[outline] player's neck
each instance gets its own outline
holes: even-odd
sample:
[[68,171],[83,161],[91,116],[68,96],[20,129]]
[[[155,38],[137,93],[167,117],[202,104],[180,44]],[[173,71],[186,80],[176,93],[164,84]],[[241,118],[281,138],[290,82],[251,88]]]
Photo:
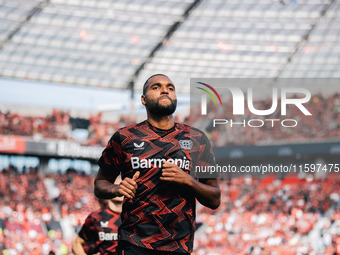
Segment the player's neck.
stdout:
[[108,203],[108,206],[111,211],[118,212],[118,213],[122,211],[122,202],[120,202],[112,201]]
[[147,121],[153,126],[160,129],[167,130],[171,129],[175,124],[174,121],[173,115],[163,116],[154,116],[149,113],[148,116]]

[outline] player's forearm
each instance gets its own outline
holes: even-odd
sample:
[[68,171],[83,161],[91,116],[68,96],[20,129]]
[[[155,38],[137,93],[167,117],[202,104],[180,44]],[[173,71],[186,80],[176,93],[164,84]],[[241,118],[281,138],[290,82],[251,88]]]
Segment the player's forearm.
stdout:
[[220,203],[220,198],[221,194],[218,185],[215,185],[215,181],[213,185],[202,183],[198,181],[193,178],[189,181],[189,186],[193,192],[197,200],[203,205],[212,209],[216,209],[219,207]]
[[96,179],[95,182],[94,193],[96,196],[97,197],[103,199],[110,199],[118,196],[119,195],[117,192],[119,185],[114,184],[106,180],[100,179]]

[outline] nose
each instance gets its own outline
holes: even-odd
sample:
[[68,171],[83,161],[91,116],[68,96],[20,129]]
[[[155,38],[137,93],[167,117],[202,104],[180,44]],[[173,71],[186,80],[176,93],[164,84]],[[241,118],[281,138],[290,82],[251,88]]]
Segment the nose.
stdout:
[[169,91],[167,87],[166,86],[162,86],[161,89],[161,94],[169,94]]

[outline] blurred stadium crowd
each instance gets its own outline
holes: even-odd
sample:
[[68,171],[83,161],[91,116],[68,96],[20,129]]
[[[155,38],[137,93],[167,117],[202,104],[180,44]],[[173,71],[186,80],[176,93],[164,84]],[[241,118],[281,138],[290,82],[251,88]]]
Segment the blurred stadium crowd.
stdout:
[[[79,230],[89,212],[99,208],[99,204],[93,193],[93,176],[79,174],[71,170],[63,175],[43,175],[39,174],[36,168],[30,168],[24,173],[19,173],[15,167],[11,166],[7,169],[3,169],[0,176],[0,254],[48,254],[53,251],[56,254],[69,254],[71,244],[75,235]],[[57,190],[56,196],[50,196],[52,188]]]
[[[199,206],[197,212],[197,223],[205,223],[197,229],[194,255],[237,254],[335,254],[340,252],[340,197],[338,192],[340,188],[340,181],[336,179],[315,179],[311,177],[306,179],[289,178],[278,180],[267,178],[263,179],[237,178],[221,181],[222,197],[222,203],[219,209],[215,211]],[[0,246],[1,254],[71,254],[71,243],[88,213],[100,207],[93,194],[93,176],[84,175],[70,170],[66,174],[42,175],[35,168],[27,169],[26,173],[19,173],[12,166],[0,172]],[[57,188],[57,195],[52,199],[49,194],[52,188]]]
[[[13,113],[7,110],[2,110],[0,113],[0,134],[6,135],[23,136],[31,137],[37,140],[46,139],[58,139],[69,140],[79,142],[84,145],[100,145],[105,146],[110,136],[120,127],[130,124],[135,123],[135,118],[121,116],[119,122],[105,122],[101,120],[101,114],[92,115],[87,119],[74,118],[66,111],[52,110],[51,114],[44,116],[34,116],[22,115],[17,113]],[[71,130],[78,129],[86,130],[87,134],[85,139],[78,139],[77,136],[72,135]]]
[[306,179],[288,178],[281,180],[277,180],[269,178],[261,179],[240,178],[222,181],[223,203],[218,212],[212,214],[208,209],[203,208],[198,214],[198,221],[207,223],[205,227],[196,237],[197,241],[195,250],[197,255],[212,254],[338,254],[340,250],[340,236],[339,230],[340,218],[339,195],[340,181],[335,179]]
[[[308,109],[314,117],[304,116],[297,107],[289,107],[285,119],[294,119],[298,121],[303,119],[304,124],[298,124],[296,128],[284,128],[276,121],[273,128],[271,122],[266,123],[261,129],[257,128],[240,128],[240,123],[231,127],[228,125],[217,125],[217,128],[212,128],[212,118],[221,119],[232,119],[236,122],[246,121],[253,119],[279,119],[280,109],[270,116],[255,116],[249,111],[241,118],[234,118],[231,111],[232,107],[232,100],[217,109],[212,102],[208,106],[209,118],[200,114],[198,111],[191,111],[190,117],[185,118],[184,123],[190,123],[195,126],[204,127],[213,145],[218,147],[234,145],[242,145],[265,144],[282,141],[286,142],[301,142],[326,141],[331,140],[340,136],[340,96],[337,92],[328,96],[324,96],[320,94],[314,95],[308,104]],[[101,114],[92,115],[87,119],[83,119],[72,117],[68,112],[64,111],[53,110],[49,116],[26,116],[11,112],[3,109],[0,113],[0,135],[28,136],[38,140],[47,138],[54,139],[63,139],[75,141],[85,145],[98,145],[105,146],[111,135],[119,128],[136,122],[137,117],[121,115],[118,121],[114,122],[107,122],[102,120]],[[255,107],[258,109],[269,109],[272,104],[271,99],[255,101]],[[81,130],[85,131],[85,136],[76,136],[74,130]],[[277,107],[280,108],[280,100]]]

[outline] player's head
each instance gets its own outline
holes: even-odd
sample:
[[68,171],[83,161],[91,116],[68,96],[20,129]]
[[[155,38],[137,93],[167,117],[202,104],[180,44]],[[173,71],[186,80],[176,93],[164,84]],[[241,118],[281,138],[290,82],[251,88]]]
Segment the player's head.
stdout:
[[175,87],[173,83],[167,75],[161,74],[156,74],[149,77],[144,84],[143,89],[143,94],[141,100],[142,100],[142,104],[146,107],[147,111],[155,116],[167,116],[172,114],[176,109],[177,103],[177,99],[175,91]]
[[163,76],[169,79],[169,77],[164,74],[153,74],[155,75],[151,75],[145,82],[143,86],[143,95],[145,95],[147,90],[147,88],[149,84],[150,79],[151,79],[157,76]]

